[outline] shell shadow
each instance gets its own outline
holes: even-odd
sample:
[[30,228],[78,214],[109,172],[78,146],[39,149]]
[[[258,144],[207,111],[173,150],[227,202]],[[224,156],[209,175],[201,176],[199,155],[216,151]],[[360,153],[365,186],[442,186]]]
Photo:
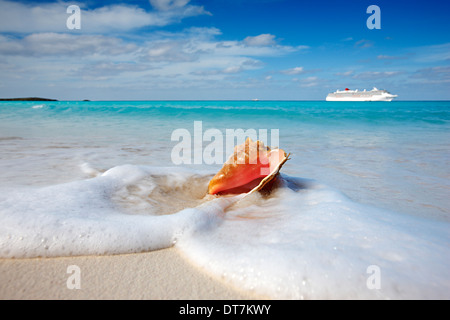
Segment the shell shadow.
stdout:
[[288,188],[296,192],[315,188],[317,186],[317,182],[315,180],[311,179],[296,177],[289,176],[282,174],[281,173],[281,178],[279,182],[284,184],[283,186]]

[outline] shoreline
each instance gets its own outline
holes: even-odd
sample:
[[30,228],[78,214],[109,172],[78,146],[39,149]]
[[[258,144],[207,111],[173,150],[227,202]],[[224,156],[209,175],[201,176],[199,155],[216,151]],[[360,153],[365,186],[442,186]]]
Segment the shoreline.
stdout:
[[1,98],[0,101],[57,101],[59,100],[53,99],[44,98],[36,97],[28,97],[24,98]]
[[[175,247],[150,252],[116,255],[18,259],[0,258],[0,299],[5,300],[112,300],[231,300],[246,300],[263,299],[262,297],[241,291],[212,277],[185,260],[177,249]],[[80,271],[80,289],[69,289],[67,283],[72,274],[67,268],[72,265],[78,266]]]

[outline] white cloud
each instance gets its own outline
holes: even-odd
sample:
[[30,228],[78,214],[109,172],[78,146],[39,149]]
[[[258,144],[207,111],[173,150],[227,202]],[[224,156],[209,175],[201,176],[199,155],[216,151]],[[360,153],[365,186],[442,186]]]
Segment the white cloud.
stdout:
[[222,70],[223,73],[228,74],[232,74],[241,72],[243,69],[242,65],[235,65],[233,66],[229,66]]
[[[109,5],[94,9],[88,9],[80,3],[81,13],[81,29],[73,32],[82,33],[110,33],[118,31],[127,31],[139,28],[151,26],[165,26],[174,23],[176,23],[185,18],[205,14],[211,14],[201,6],[187,5],[188,1],[159,1],[153,0],[156,10],[148,12],[138,6],[122,4],[118,5]],[[70,15],[66,11],[68,6],[78,3],[58,1],[50,3],[28,4],[4,0],[0,0],[0,32],[25,33],[54,32],[68,32],[66,22]]]
[[126,31],[148,26],[164,26],[171,23],[172,20],[157,13],[148,12],[136,6],[120,5],[111,5],[92,10],[87,10],[81,11],[81,32],[90,33],[105,33],[117,31]]
[[247,71],[260,69],[265,66],[263,59],[267,57],[281,56],[300,49],[296,47],[278,45],[256,46],[248,46],[242,41],[221,41],[216,37],[222,33],[217,28],[191,28],[181,31],[172,33],[165,31],[154,32],[124,39],[109,35],[59,33],[51,32],[30,34],[23,37],[0,35],[0,78],[0,82],[13,85],[13,78],[22,79],[20,86],[35,88],[37,76],[41,86],[57,83],[61,86],[65,83],[78,88],[88,88],[89,90],[111,88],[121,88],[121,92],[146,87],[164,90],[189,87],[206,88],[214,87],[219,88],[225,84],[231,86],[237,83],[244,83],[249,79]]
[[415,72],[414,73],[411,78],[416,79],[420,79],[420,81],[427,83],[450,83],[450,66],[435,66],[437,67],[432,67],[420,69]]
[[402,74],[402,72],[398,71],[369,71],[365,72],[362,72],[358,74],[356,74],[352,77],[353,79],[368,80],[382,79],[396,76]]
[[318,86],[320,83],[320,79],[318,77],[312,76],[313,77],[308,77],[304,79],[301,80],[301,82],[300,86],[303,87],[311,87]]
[[358,41],[353,45],[357,48],[361,48],[363,49],[365,48],[369,48],[373,46],[374,45],[373,41],[365,39],[362,39]]
[[202,76],[214,76],[219,75],[236,74],[241,72],[245,70],[244,69],[242,65],[234,65],[219,69],[215,69],[200,71],[196,71],[192,72],[193,75]]
[[275,36],[270,34],[260,34],[262,35],[254,36],[250,36],[246,37],[243,41],[246,45],[251,46],[269,46],[274,45],[276,44],[275,40]]
[[352,70],[348,70],[350,71],[342,72],[335,73],[335,75],[340,76],[346,76],[346,77],[350,76],[355,72]]
[[170,10],[181,8],[187,5],[190,1],[191,0],[150,0],[151,5],[156,9],[165,11]]
[[46,3],[0,0],[0,83],[7,85],[1,91],[26,94],[27,90],[59,93],[64,91],[85,90],[97,93],[97,89],[115,93],[119,91],[126,94],[149,88],[168,91],[173,89],[192,88],[221,88],[225,85],[241,87],[250,79],[248,71],[264,68],[264,57],[281,56],[304,49],[304,46],[284,46],[277,43],[275,35],[263,34],[230,41],[219,40],[221,32],[218,28],[194,27],[172,33],[159,28],[151,32],[129,32],[141,27],[169,25],[189,16],[209,14],[202,6],[193,5],[187,0],[150,0],[152,8],[146,9],[126,4],[108,5],[94,9],[81,5],[81,30],[68,30],[66,26],[68,1]]
[[163,40],[159,41],[155,41],[147,43],[145,47],[142,48],[143,55],[141,57],[144,61],[155,62],[178,62],[193,61],[198,59],[198,55],[195,51],[191,52],[189,49],[191,45],[188,40]]
[[63,3],[45,4],[40,4],[33,7],[22,3],[4,0],[0,0],[0,32],[21,32],[60,31],[64,29],[67,31],[66,20],[69,15],[66,12],[68,5],[66,7]]
[[81,68],[72,70],[70,75],[73,77],[81,77],[82,80],[92,81],[103,81],[111,79],[117,76],[123,77],[127,74],[131,74],[148,70],[148,67],[142,64],[138,64],[129,62],[100,62],[94,63],[90,63],[83,66]]
[[89,56],[101,54],[112,56],[123,54],[134,54],[135,58],[149,62],[182,62],[199,60],[200,56],[204,60],[220,57],[226,63],[234,58],[238,58],[240,63],[245,62],[246,68],[262,66],[260,62],[250,57],[256,57],[277,56],[296,51],[298,48],[287,46],[258,46],[252,47],[244,45],[241,41],[217,41],[215,37],[221,34],[220,30],[213,28],[191,28],[177,33],[152,33],[150,37],[142,36],[133,37],[131,41],[108,35],[100,35],[61,33],[49,32],[35,33],[21,37],[0,35],[0,55],[12,55],[42,57],[52,55],[62,55]]
[[150,0],[150,4],[158,11],[171,12],[176,12],[178,15],[183,16],[201,15],[204,14],[211,15],[211,13],[205,10],[203,6],[189,5],[190,0]]
[[0,36],[0,55],[29,56],[37,57],[60,56],[89,56],[101,54],[110,56],[114,56],[135,51],[137,46],[131,43],[125,43],[122,39],[100,35],[78,35],[55,33],[38,33],[29,35],[21,39],[11,38]]
[[303,67],[295,67],[290,69],[284,70],[282,70],[281,73],[288,75],[296,75],[300,74],[305,73],[305,71]]
[[413,48],[411,49],[415,56],[415,60],[422,63],[433,63],[445,61],[447,62],[450,61],[450,43],[445,43],[443,44],[426,46]]
[[378,55],[377,58],[379,60],[399,60],[406,59],[406,57],[404,56],[399,56],[383,55]]

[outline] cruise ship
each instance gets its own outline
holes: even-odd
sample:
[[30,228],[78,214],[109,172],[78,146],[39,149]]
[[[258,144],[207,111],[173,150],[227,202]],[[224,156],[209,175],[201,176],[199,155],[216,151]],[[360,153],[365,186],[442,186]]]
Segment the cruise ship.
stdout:
[[355,90],[351,90],[348,88],[342,91],[338,90],[335,92],[331,93],[330,92],[326,98],[326,101],[391,101],[398,96],[394,95],[385,90],[380,90],[374,87],[372,90],[368,91],[367,92],[365,88],[363,91]]

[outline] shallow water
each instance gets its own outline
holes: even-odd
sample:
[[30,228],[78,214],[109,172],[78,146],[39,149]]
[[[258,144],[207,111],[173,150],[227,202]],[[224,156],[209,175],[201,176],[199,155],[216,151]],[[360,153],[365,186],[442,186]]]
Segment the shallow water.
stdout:
[[[175,245],[193,262],[208,272],[239,287],[276,298],[449,298],[449,201],[449,102],[342,103],[308,102],[204,102],[62,102],[42,103],[16,102],[0,103],[0,256],[5,257],[22,257],[125,253],[154,250]],[[222,165],[194,164],[173,165],[170,154],[177,141],[171,141],[172,131],[182,128],[194,133],[194,121],[202,121],[203,131],[213,128],[225,133],[226,129],[279,129],[279,146],[291,153],[274,190],[268,195],[254,194],[238,202],[230,198],[217,199],[206,194],[207,183]],[[380,269],[381,289],[369,289],[370,265]]]

